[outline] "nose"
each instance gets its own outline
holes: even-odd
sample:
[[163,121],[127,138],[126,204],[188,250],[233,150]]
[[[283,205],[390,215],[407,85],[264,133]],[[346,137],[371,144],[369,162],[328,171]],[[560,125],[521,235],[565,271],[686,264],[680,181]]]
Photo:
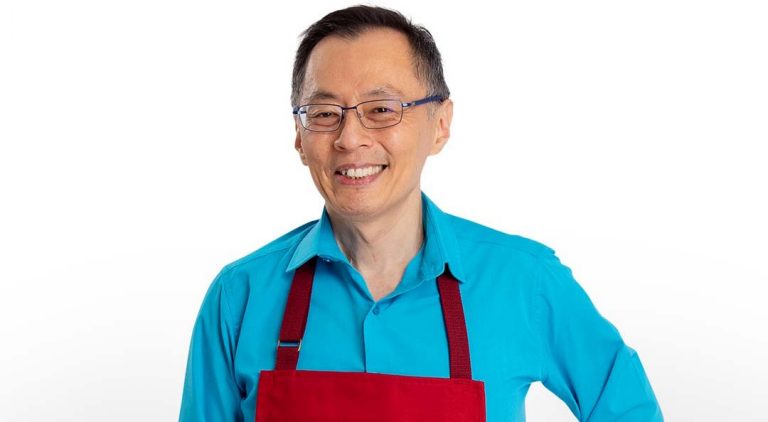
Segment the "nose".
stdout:
[[340,127],[338,130],[338,136],[334,142],[334,147],[339,150],[353,150],[360,147],[371,147],[372,141],[371,132],[363,126],[356,109],[346,110]]

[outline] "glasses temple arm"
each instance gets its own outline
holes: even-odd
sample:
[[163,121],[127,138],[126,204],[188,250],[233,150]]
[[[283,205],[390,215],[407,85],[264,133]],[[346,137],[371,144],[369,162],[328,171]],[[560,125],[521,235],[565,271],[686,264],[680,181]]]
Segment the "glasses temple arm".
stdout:
[[409,107],[416,106],[427,103],[437,101],[443,102],[446,98],[440,95],[435,95],[418,100],[407,103],[402,103],[403,107]]

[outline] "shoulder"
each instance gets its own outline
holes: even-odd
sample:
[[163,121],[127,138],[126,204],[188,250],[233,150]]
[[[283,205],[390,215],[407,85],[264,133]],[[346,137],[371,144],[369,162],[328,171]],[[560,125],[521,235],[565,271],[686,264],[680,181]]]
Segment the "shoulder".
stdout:
[[456,242],[456,248],[465,278],[479,280],[493,280],[492,287],[501,288],[496,284],[502,281],[505,285],[514,286],[529,292],[535,291],[546,268],[559,263],[554,249],[546,244],[528,237],[504,232],[464,218],[447,214],[443,224],[449,225]]
[[453,231],[459,244],[463,248],[487,248],[504,251],[503,252],[526,255],[535,259],[549,259],[554,256],[555,251],[545,244],[533,239],[519,235],[506,233],[458,216],[446,214],[447,218],[446,221],[450,223]]
[[476,260],[485,263],[496,262],[496,267],[508,269],[515,272],[520,271],[529,275],[540,293],[566,295],[585,295],[580,285],[574,277],[572,269],[562,261],[553,248],[539,241],[519,235],[506,233],[460,217],[448,215],[458,242],[465,256],[474,255]]
[[275,261],[279,261],[282,256],[294,249],[297,244],[303,239],[305,234],[317,223],[317,220],[313,220],[295,228],[273,240],[259,248],[227,264],[223,267],[222,272],[235,272],[253,267],[266,262]]
[[223,266],[214,281],[222,290],[236,302],[247,296],[253,288],[263,288],[265,283],[285,276],[285,270],[293,252],[298,244],[315,224],[317,220],[306,223],[293,229],[255,250]]
[[572,269],[560,260],[553,248],[539,241],[519,235],[506,233],[460,217],[449,215],[447,220],[451,224],[462,253],[462,260],[472,268],[485,268],[496,277],[506,280],[517,280],[516,285],[538,298],[537,306],[545,306],[539,301],[543,300],[551,306],[556,306],[560,309],[591,305],[589,297],[574,276]]
[[223,303],[232,322],[233,326],[238,327],[252,292],[261,292],[265,296],[269,296],[276,289],[282,289],[283,285],[290,286],[286,283],[278,283],[274,281],[287,277],[285,270],[292,253],[297,245],[317,221],[311,221],[295,228],[253,251],[223,266],[211,284],[207,296],[213,301]]

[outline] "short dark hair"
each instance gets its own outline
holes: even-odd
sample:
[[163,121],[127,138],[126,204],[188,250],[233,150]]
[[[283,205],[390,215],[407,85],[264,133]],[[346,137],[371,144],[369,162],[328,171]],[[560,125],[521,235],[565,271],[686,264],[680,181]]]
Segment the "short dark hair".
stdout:
[[427,95],[438,95],[448,99],[450,93],[444,78],[440,53],[430,32],[422,26],[414,24],[399,12],[385,8],[359,5],[329,13],[306,29],[301,35],[303,37],[297,50],[293,68],[291,102],[293,106],[297,106],[299,101],[310,54],[316,45],[323,39],[328,36],[334,35],[352,39],[367,30],[378,28],[391,28],[404,34],[407,38],[411,47],[414,60],[416,75],[425,85],[429,91]]

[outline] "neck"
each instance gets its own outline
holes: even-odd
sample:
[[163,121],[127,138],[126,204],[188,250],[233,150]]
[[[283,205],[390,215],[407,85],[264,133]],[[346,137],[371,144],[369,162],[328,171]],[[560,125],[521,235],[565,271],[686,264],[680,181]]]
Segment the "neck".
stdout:
[[370,219],[346,219],[342,216],[334,215],[329,209],[329,215],[337,242],[342,252],[346,255],[353,267],[363,274],[379,274],[397,272],[401,274],[407,264],[416,255],[424,240],[422,217],[422,202],[419,189],[400,205]]

